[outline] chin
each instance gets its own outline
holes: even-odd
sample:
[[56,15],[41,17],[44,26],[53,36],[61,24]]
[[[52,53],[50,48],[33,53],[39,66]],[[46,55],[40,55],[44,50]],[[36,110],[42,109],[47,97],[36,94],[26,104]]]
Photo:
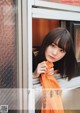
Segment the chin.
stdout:
[[55,62],[49,59],[46,60],[52,63]]

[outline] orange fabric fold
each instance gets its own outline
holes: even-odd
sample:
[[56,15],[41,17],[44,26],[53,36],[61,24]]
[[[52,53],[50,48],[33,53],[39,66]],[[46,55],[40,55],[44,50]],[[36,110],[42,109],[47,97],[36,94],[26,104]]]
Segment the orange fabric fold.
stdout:
[[49,75],[48,72],[53,66],[53,63],[46,61],[46,63],[48,67],[46,73],[47,74],[41,74],[41,78],[40,79],[42,86],[42,106],[41,113],[64,113],[62,102],[61,94],[62,92],[57,80],[55,79],[53,75]]

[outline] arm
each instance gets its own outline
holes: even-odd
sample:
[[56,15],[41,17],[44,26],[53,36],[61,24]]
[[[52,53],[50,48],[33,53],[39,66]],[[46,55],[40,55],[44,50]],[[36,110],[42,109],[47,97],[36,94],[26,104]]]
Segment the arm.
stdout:
[[38,78],[39,76],[36,72],[36,70],[33,74],[33,78]]

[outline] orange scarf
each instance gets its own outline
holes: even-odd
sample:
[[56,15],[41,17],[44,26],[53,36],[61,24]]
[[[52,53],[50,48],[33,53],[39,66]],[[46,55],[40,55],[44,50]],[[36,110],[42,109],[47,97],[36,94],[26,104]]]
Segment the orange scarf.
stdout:
[[53,63],[51,63],[47,61],[46,62],[46,63],[48,67],[46,74],[41,74],[41,78],[40,79],[42,86],[42,91],[43,89],[42,94],[42,108],[41,113],[64,113],[62,102],[61,95],[61,89],[57,81],[54,77],[54,76],[48,74],[49,68],[50,70],[53,66]]

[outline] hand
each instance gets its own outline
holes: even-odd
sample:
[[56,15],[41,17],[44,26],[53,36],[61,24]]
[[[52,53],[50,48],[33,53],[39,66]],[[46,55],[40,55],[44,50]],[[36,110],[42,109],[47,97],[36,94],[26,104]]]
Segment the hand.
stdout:
[[36,77],[39,77],[41,75],[39,74],[46,73],[47,67],[46,63],[45,62],[44,60],[43,62],[39,63],[34,73],[35,78]]
[[51,68],[47,74],[50,75],[54,75],[54,68]]

